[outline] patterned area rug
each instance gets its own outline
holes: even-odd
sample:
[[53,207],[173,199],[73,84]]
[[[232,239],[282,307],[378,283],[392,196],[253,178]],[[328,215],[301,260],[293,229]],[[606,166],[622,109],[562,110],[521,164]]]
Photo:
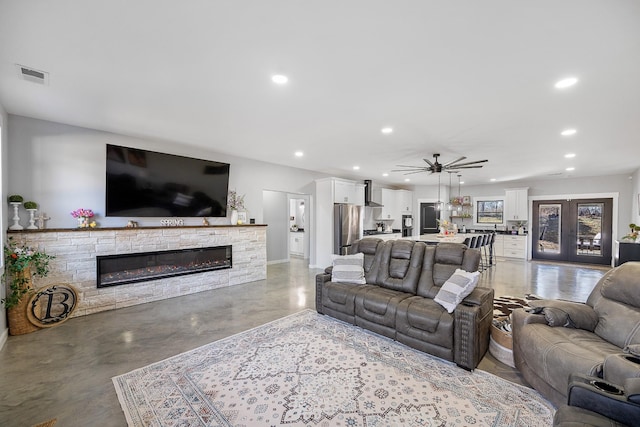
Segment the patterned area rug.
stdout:
[[370,426],[548,426],[552,424],[554,408],[535,391],[506,381],[483,371],[468,372],[453,364],[412,349],[385,338],[309,310],[296,314],[114,378],[114,384],[129,426]]

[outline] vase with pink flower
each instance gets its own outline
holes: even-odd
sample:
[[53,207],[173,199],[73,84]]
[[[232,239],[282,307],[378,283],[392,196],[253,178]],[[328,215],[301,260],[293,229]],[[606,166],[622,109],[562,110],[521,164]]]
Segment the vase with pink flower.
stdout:
[[78,228],[92,228],[96,226],[96,223],[92,219],[95,215],[91,209],[80,208],[75,210],[71,212],[72,217],[76,219],[78,224]]

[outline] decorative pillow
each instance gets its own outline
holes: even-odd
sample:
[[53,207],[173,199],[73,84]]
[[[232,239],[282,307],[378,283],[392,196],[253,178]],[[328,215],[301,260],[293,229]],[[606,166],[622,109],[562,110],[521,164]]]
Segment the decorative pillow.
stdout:
[[456,269],[454,273],[442,286],[434,300],[445,308],[450,313],[452,313],[460,302],[473,291],[478,282],[480,273],[478,271],[470,273],[460,269]]
[[333,257],[331,281],[339,283],[362,284],[366,283],[363,266],[364,257],[364,253],[356,253],[358,254],[341,256],[335,255]]

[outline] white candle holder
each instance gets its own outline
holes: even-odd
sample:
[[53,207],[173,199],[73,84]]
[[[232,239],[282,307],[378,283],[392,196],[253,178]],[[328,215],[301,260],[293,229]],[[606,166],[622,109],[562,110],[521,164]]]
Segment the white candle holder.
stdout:
[[10,203],[13,207],[14,211],[14,214],[12,219],[14,223],[8,228],[11,230],[22,230],[25,228],[19,224],[20,218],[19,219],[18,209],[21,204],[23,203],[19,202],[10,202]]

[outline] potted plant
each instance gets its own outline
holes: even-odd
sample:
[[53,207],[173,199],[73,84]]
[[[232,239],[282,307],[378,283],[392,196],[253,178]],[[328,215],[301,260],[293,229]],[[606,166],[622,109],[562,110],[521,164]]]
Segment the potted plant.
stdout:
[[633,223],[632,222],[629,226],[630,230],[630,234],[624,236],[622,239],[625,240],[639,241],[640,235],[640,226],[637,225]]
[[34,292],[32,285],[32,276],[41,277],[46,277],[49,272],[49,263],[54,257],[42,251],[19,245],[14,240],[10,236],[4,248],[5,271],[4,278],[8,288],[7,297],[1,300],[8,312],[10,334],[15,335],[27,333],[39,329],[26,320],[26,308],[28,302],[26,297]]
[[27,210],[36,210],[38,207],[37,203],[32,201],[26,201],[28,202],[24,202],[24,208]]
[[22,230],[23,228],[19,223],[20,220],[18,212],[18,209],[24,200],[22,196],[16,194],[8,196],[8,201],[13,207],[14,212],[12,217],[13,223],[9,228],[11,230]]

